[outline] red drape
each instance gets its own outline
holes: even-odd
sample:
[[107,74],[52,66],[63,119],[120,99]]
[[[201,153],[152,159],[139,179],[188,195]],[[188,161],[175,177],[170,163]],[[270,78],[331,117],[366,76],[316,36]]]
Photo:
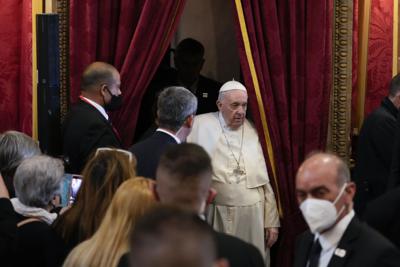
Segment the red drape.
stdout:
[[0,132],[13,129],[24,132],[30,136],[32,133],[32,12],[31,1],[17,0],[10,1],[8,0],[0,0],[0,71],[0,88],[1,92],[0,103],[0,112],[1,116],[0,125]]
[[371,10],[369,31],[368,44],[367,78],[367,84],[365,100],[365,114],[369,114],[373,110],[379,106],[381,101],[388,93],[388,86],[392,76],[393,39],[393,1],[379,0],[373,0],[371,3]]
[[141,0],[106,0],[102,1],[92,0],[83,1],[79,0],[70,0],[70,58],[71,80],[71,101],[75,102],[80,94],[80,77],[85,67],[93,61],[104,61],[112,64],[121,72],[121,89],[124,99],[124,104],[122,110],[113,115],[113,123],[119,131],[125,145],[129,145],[132,141],[142,97],[166,50],[184,7],[185,0],[172,1],[164,0],[155,0],[151,1]]
[[[278,258],[275,266],[292,266],[294,240],[296,235],[305,228],[295,197],[295,174],[299,165],[307,154],[313,150],[324,149],[326,144],[331,82],[331,57],[332,15],[333,5],[332,0],[265,1],[261,0],[241,0],[254,63],[267,119],[273,148],[278,181],[278,187],[284,214],[282,222],[281,239],[278,249]],[[243,43],[243,33],[240,29],[238,17],[236,20],[236,25],[240,58],[245,83],[249,91],[249,98],[258,131],[263,137],[263,131],[254,89],[253,81]],[[264,152],[266,146],[264,142]]]

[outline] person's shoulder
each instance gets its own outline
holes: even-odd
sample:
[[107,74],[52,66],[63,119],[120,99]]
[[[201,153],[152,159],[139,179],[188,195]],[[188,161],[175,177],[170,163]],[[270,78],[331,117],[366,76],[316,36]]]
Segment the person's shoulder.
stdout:
[[[359,235],[358,242],[353,245],[358,249],[355,250],[359,253],[360,257],[364,257],[365,255],[369,255],[368,257],[371,261],[375,260],[379,263],[388,262],[386,263],[400,262],[400,253],[397,247],[387,239],[374,229],[366,224],[367,223],[357,221],[360,230]],[[399,266],[397,265],[390,265],[383,265],[386,266]]]
[[391,121],[396,121],[396,117],[389,112],[385,107],[381,106],[371,112],[365,119],[365,125],[376,124],[378,124],[388,120]]
[[234,236],[219,232],[215,231],[216,241],[217,239],[218,255],[220,257],[227,258],[230,262],[231,266],[239,266],[243,267],[248,266],[266,266],[260,252],[255,246],[240,239]]
[[389,191],[368,203],[368,205],[365,211],[364,215],[367,216],[371,216],[371,217],[377,212],[381,212],[386,206],[386,209],[389,208],[393,210],[400,210],[400,187],[394,189]]
[[195,118],[195,122],[202,123],[211,122],[209,121],[214,121],[218,120],[218,112],[209,112],[211,113],[207,113],[196,115]]
[[129,148],[130,151],[135,154],[136,151],[136,153],[144,149],[147,150],[152,147],[158,148],[157,147],[171,143],[176,143],[175,139],[171,136],[165,133],[158,131],[156,131],[150,136],[136,143]]
[[356,243],[358,248],[360,252],[364,251],[369,251],[373,250],[379,254],[381,252],[387,250],[392,250],[396,251],[397,250],[392,243],[377,231],[368,225],[364,222],[360,221],[356,216],[350,223],[342,239],[346,236],[352,236],[357,235],[358,242]]

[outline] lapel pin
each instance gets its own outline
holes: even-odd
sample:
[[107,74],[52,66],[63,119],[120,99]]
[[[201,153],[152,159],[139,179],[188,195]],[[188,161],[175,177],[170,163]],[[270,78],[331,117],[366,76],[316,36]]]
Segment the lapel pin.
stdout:
[[208,93],[203,93],[202,96],[204,98],[208,98]]
[[336,248],[334,252],[335,255],[342,258],[346,255],[346,250],[338,248]]

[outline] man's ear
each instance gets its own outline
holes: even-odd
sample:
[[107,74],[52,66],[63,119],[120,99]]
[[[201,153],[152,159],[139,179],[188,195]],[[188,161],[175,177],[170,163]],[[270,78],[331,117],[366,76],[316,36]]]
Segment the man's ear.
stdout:
[[194,115],[191,115],[187,117],[185,121],[184,126],[188,128],[192,128],[194,121]]
[[356,191],[356,184],[353,182],[349,182],[347,186],[346,187],[345,191],[348,195],[349,196],[351,201],[352,201],[355,195]]
[[206,205],[209,205],[215,198],[217,194],[217,191],[213,188],[210,187],[208,191],[208,197],[207,195]]
[[218,100],[217,99],[216,104],[219,110],[221,110],[222,106],[222,104],[220,100]]
[[108,85],[105,83],[104,83],[100,85],[100,92],[103,96],[104,97],[107,92],[108,94]]

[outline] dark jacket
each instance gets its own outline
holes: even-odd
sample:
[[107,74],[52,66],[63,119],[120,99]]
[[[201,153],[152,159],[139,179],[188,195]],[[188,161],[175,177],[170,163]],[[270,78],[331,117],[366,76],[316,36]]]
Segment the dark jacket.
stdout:
[[11,258],[12,246],[10,246],[14,241],[16,235],[17,229],[17,218],[12,205],[9,199],[5,198],[0,198],[0,260],[2,266],[9,266],[11,262],[10,263]]
[[230,267],[264,267],[265,263],[258,249],[253,245],[233,236],[218,232],[215,232],[217,244],[218,257],[227,259],[229,261]]
[[357,147],[357,153],[354,177],[357,187],[357,191],[355,199],[355,209],[358,215],[362,213],[367,202],[381,195],[386,191],[387,183],[391,167],[393,146],[396,127],[396,120],[398,111],[391,101],[386,97],[382,102],[380,107],[373,111],[365,120],[361,129]]
[[89,156],[99,147],[121,147],[121,143],[112,126],[100,112],[93,106],[81,100],[79,100],[77,104],[71,108],[65,120],[63,128],[63,151],[64,157],[68,159],[69,163],[67,170],[70,173],[81,173],[82,170]]
[[156,131],[153,135],[146,139],[134,145],[129,149],[135,156],[137,160],[137,175],[155,179],[156,174],[156,170],[161,156],[167,147],[172,145],[177,144],[176,140],[171,136],[163,132]]
[[[164,89],[169,86],[183,86],[179,83],[177,70],[173,68],[169,68],[162,70],[164,69],[158,71],[147,89],[142,101],[135,136],[136,141],[141,139],[141,137],[146,131],[155,122],[155,113],[158,94]],[[201,75],[200,74],[197,85],[197,90],[193,93],[196,95],[198,102],[197,114],[201,114],[218,111],[216,103],[220,89],[222,84],[218,82]]]
[[[18,227],[14,243],[13,264],[10,266],[16,266],[21,267],[25,266],[36,267],[53,267],[62,265],[65,255],[62,241],[55,234],[50,226],[44,222],[40,221],[33,221]],[[21,222],[27,218],[17,214],[18,222]]]
[[370,202],[367,207],[364,214],[364,220],[373,228],[382,234],[400,249],[400,187],[395,189],[390,191],[376,199]]
[[[400,266],[400,253],[394,245],[377,232],[364,223],[361,223],[357,218],[353,218],[340,240],[337,248],[339,248],[345,251],[345,255],[340,257],[334,253],[327,267],[396,267]],[[294,267],[306,267],[311,246],[314,240],[314,235],[309,231],[307,231],[298,237],[296,244]]]

